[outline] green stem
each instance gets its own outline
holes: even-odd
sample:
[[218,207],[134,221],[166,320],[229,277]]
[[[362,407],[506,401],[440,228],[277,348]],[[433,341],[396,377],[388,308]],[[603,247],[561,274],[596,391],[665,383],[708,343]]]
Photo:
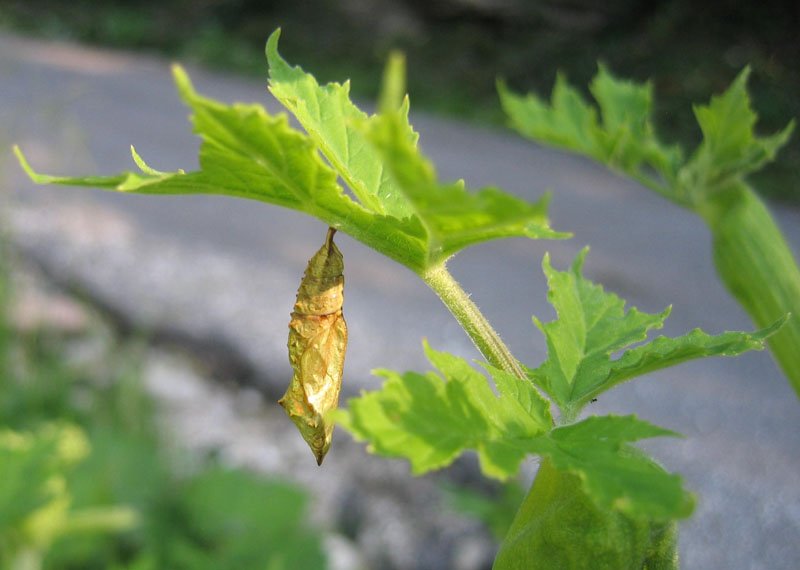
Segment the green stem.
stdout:
[[661,522],[630,518],[618,511],[600,509],[584,491],[578,476],[557,470],[550,459],[544,457],[535,480],[509,529],[493,566],[493,570],[678,570],[676,523],[672,521]]
[[768,339],[771,351],[796,392],[800,397],[800,271],[791,251],[765,205],[745,183],[738,183],[700,206],[699,211],[707,222],[712,233],[714,258],[719,275],[726,286],[759,327],[769,326],[787,313],[791,313],[791,317],[781,330]]
[[527,379],[519,363],[491,326],[475,304],[470,300],[469,296],[447,270],[446,265],[442,263],[424,272],[420,275],[423,280],[439,297],[451,312],[484,357],[490,364],[522,379]]

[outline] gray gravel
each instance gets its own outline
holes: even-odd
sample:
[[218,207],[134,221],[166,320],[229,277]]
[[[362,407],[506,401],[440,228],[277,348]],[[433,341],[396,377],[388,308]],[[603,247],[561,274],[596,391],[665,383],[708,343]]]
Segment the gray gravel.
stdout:
[[[324,239],[325,227],[315,220],[262,204],[218,197],[147,197],[94,191],[34,187],[10,159],[0,166],[13,242],[56,281],[91,297],[137,329],[188,341],[219,357],[233,376],[259,388],[270,401],[282,393],[290,373],[285,351],[287,317],[306,261]],[[698,218],[587,161],[532,145],[507,132],[478,129],[413,113],[424,151],[436,162],[441,178],[464,177],[471,188],[492,183],[531,200],[551,188],[553,227],[576,234],[570,241],[540,243],[516,238],[477,246],[455,257],[450,268],[522,360],[534,364],[544,357],[545,346],[529,317],[552,318],[540,265],[543,252],[550,251],[555,266],[564,268],[585,243],[592,246],[584,273],[641,309],[652,312],[674,305],[664,333],[677,336],[698,325],[709,332],[752,328],[744,314],[716,280],[710,256],[709,235]],[[682,473],[698,496],[697,514],[680,528],[684,569],[795,569],[800,561],[800,404],[766,352],[736,358],[693,362],[617,388],[593,406],[593,413],[631,413],[686,434],[686,439],[650,443],[649,447],[671,469]],[[130,143],[156,169],[194,168],[198,141],[190,134],[186,111],[174,93],[166,61],[40,42],[0,35],[0,142],[18,142],[38,170],[59,174],[112,173],[133,167],[128,150]],[[223,437],[232,457],[298,478],[319,494],[323,524],[342,522],[342,508],[356,514],[357,542],[375,568],[482,568],[493,549],[477,524],[442,512],[434,476],[412,480],[405,462],[372,458],[340,431],[323,469],[317,469],[309,452],[277,421],[233,429]],[[434,347],[475,359],[477,353],[441,304],[412,274],[346,237],[336,237],[346,262],[346,313],[351,336],[345,379],[346,394],[377,387],[371,368],[425,369],[420,343],[424,335]],[[225,100],[259,101],[276,110],[262,83],[189,68],[198,91]],[[776,212],[796,253],[800,248],[800,214],[795,211]],[[248,458],[235,450],[244,433],[260,438],[261,451]],[[172,389],[180,384],[179,374],[164,374],[160,383]],[[324,503],[329,484],[337,488],[338,505]],[[298,447],[297,459],[286,459],[275,449]],[[229,417],[218,415],[222,431]]]

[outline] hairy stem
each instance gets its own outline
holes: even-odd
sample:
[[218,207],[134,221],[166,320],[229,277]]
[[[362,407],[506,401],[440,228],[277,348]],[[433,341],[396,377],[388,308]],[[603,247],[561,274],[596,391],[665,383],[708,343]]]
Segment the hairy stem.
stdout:
[[443,263],[422,273],[421,278],[439,297],[451,312],[484,357],[490,364],[522,379],[526,379],[526,375],[517,361],[475,304],[470,300],[469,296],[447,270]]

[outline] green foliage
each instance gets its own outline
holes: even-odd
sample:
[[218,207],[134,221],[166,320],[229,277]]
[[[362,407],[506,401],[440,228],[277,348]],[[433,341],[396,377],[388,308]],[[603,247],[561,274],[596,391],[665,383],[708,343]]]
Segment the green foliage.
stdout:
[[787,141],[793,129],[793,123],[774,135],[763,138],[754,135],[756,116],[750,107],[745,85],[750,72],[745,68],[726,93],[713,99],[708,106],[695,106],[695,115],[703,133],[703,141],[689,159],[680,147],[665,144],[659,140],[653,127],[652,110],[652,85],[617,79],[601,65],[589,89],[597,102],[599,114],[562,76],[558,78],[549,104],[532,94],[523,97],[512,92],[502,83],[498,85],[501,101],[513,128],[531,139],[589,156],[614,169],[627,174],[670,199],[689,207],[695,207],[716,192],[774,159],[776,153]]
[[[503,237],[519,236],[556,238],[565,236],[547,228],[545,199],[532,206],[492,187],[470,194],[462,182],[438,183],[433,168],[417,149],[417,138],[407,121],[408,106],[369,119],[348,100],[348,84],[320,87],[310,75],[282,60],[277,51],[278,31],[271,36],[267,48],[270,64],[270,88],[308,131],[306,135],[290,126],[285,116],[271,117],[261,106],[237,104],[228,106],[198,95],[181,67],[174,67],[175,82],[184,101],[193,109],[194,130],[202,139],[199,171],[162,173],[150,168],[133,152],[134,158],[141,171],[106,177],[55,177],[35,173],[17,148],[17,157],[36,183],[90,186],[125,192],[158,194],[215,193],[258,200],[308,213],[419,273],[439,264],[468,245]],[[337,175],[347,183],[356,200],[349,197],[337,183]],[[320,151],[333,167],[323,161]]]
[[626,174],[665,197],[694,211],[706,221],[712,234],[714,258],[720,278],[758,326],[768,327],[787,314],[791,315],[785,327],[769,339],[770,347],[791,384],[800,397],[800,281],[800,268],[768,210],[748,186],[745,178],[775,159],[776,154],[787,142],[793,130],[793,120],[782,130],[766,137],[756,136],[754,128],[758,117],[751,107],[746,85],[750,69],[744,69],[723,94],[713,97],[708,104],[694,106],[694,113],[703,136],[701,143],[692,153],[661,143],[652,126],[652,86],[616,79],[602,65],[591,86],[601,119],[597,119],[597,111],[560,76],[554,87],[550,105],[533,94],[522,97],[499,85],[500,98],[513,127],[528,138],[592,157],[613,169]]
[[[546,257],[543,265],[550,289],[549,297],[560,318],[545,325],[536,320],[548,341],[548,359],[540,367],[528,370],[532,384],[488,365],[499,396],[490,389],[484,377],[463,360],[425,347],[428,357],[441,374],[398,373],[381,369],[376,373],[386,379],[382,389],[348,400],[348,410],[336,412],[336,419],[359,439],[368,441],[371,452],[408,459],[415,474],[447,466],[466,449],[476,450],[485,475],[502,479],[514,475],[527,453],[547,455],[559,470],[579,475],[583,491],[603,509],[614,509],[628,515],[662,520],[689,516],[693,503],[675,475],[670,475],[641,453],[636,453],[627,443],[646,438],[676,434],[632,417],[594,417],[572,424],[580,409],[596,395],[625,380],[690,359],[718,355],[735,355],[747,350],[763,348],[763,341],[783,323],[754,334],[731,332],[712,337],[698,330],[676,339],[661,337],[629,350],[614,361],[610,355],[645,338],[648,329],[660,327],[669,310],[653,316],[632,309],[625,314],[623,301],[582,277],[580,272],[586,249],[576,259],[569,271],[554,271]],[[553,429],[549,405],[538,390],[548,395],[561,409],[561,426]]]
[[22,521],[59,495],[63,485],[52,485],[48,489],[48,482],[53,478],[59,476],[87,453],[88,443],[82,433],[74,428],[58,428],[52,426],[38,434],[23,433],[4,429],[0,434],[0,480],[4,481],[0,489],[0,534],[6,535],[14,526],[22,526]]
[[43,557],[56,541],[81,533],[111,532],[128,529],[136,523],[136,513],[125,507],[107,507],[88,509],[74,509],[66,476],[69,470],[89,453],[89,444],[83,432],[74,426],[49,424],[42,427],[35,433],[0,429],[0,554],[0,568],[36,570],[41,567]]
[[484,474],[499,478],[505,478],[516,472],[526,452],[514,442],[535,437],[548,431],[552,422],[547,401],[527,382],[486,364],[500,396],[495,396],[483,375],[471,368],[467,362],[446,353],[435,351],[425,344],[426,355],[443,376],[430,372],[424,375],[408,372],[402,376],[387,369],[376,372],[387,379],[382,389],[348,401],[349,410],[336,412],[336,419],[359,439],[369,439],[371,450],[384,455],[407,457],[411,463],[413,472],[417,474],[448,465],[466,448],[477,449]]
[[[304,72],[300,67],[291,67],[277,52],[279,31],[269,38],[266,49],[269,65],[270,91],[297,119],[328,161],[337,171],[360,203],[366,208],[378,214],[387,214],[402,219],[412,213],[395,182],[384,167],[382,159],[376,149],[370,144],[359,125],[369,117],[351,102],[349,97],[350,85],[349,81],[343,84],[333,83],[320,87],[313,75]],[[403,134],[415,146],[418,136],[405,121]]]
[[241,470],[232,470],[216,467],[207,470],[188,480],[179,493],[179,499],[184,506],[185,528],[173,529],[169,548],[171,552],[169,558],[162,558],[154,568],[219,569],[264,568],[289,570],[299,568],[325,568],[325,560],[320,548],[319,537],[305,528],[305,515],[307,496],[302,490],[289,484],[265,483],[264,479]]
[[589,104],[577,90],[569,85],[563,75],[559,75],[553,90],[550,104],[531,94],[524,97],[513,93],[501,82],[497,83],[501,102],[514,128],[526,137],[586,155],[633,176],[638,180],[646,181],[661,190],[661,181],[649,179],[648,169],[653,169],[670,182],[676,179],[682,153],[679,148],[663,144],[657,139],[652,122],[652,86],[648,84],[641,85],[613,78],[606,68],[601,66],[591,86],[591,91],[598,103],[599,111]]
[[545,256],[543,267],[550,289],[548,297],[558,314],[558,319],[544,325],[534,317],[534,321],[546,336],[549,358],[537,368],[528,370],[529,377],[562,408],[562,412],[572,417],[593,398],[604,391],[626,380],[692,359],[719,355],[732,356],[748,350],[761,349],[765,339],[775,333],[786,321],[785,317],[772,324],[769,328],[753,333],[729,332],[713,337],[698,329],[678,338],[660,337],[625,351],[619,359],[612,360],[611,355],[617,351],[644,340],[649,330],[662,327],[671,309],[652,316],[633,308],[626,312],[624,301],[582,277],[581,270],[587,250],[583,249],[568,272],[555,271],[550,265],[549,257]]
[[725,93],[711,98],[709,105],[695,105],[694,113],[703,135],[702,142],[681,174],[681,182],[689,192],[704,188],[706,193],[724,190],[731,181],[741,179],[742,176],[761,169],[764,165],[774,160],[778,150],[786,144],[793,130],[794,122],[790,122],[783,130],[767,137],[756,137],[753,131],[758,117],[751,107],[745,84],[750,73],[747,67],[739,75]]
[[[401,97],[403,62],[395,57],[387,69],[379,113],[368,117],[349,100],[349,83],[320,86],[314,77],[283,61],[277,50],[279,31],[267,43],[271,91],[307,131],[294,130],[284,115],[273,117],[257,105],[225,105],[198,95],[182,68],[173,68],[178,90],[191,109],[195,132],[202,138],[199,171],[162,173],[151,168],[133,151],[140,172],[107,177],[54,177],[35,173],[17,148],[17,156],[32,179],[39,183],[97,186],[111,190],[158,194],[215,193],[263,201],[307,213],[414,270],[445,302],[490,364],[482,363],[493,383],[460,358],[424,346],[436,373],[377,371],[386,380],[382,389],[350,400],[348,409],[330,415],[377,453],[407,459],[416,475],[451,464],[464,450],[475,450],[485,475],[503,480],[515,474],[522,460],[532,453],[543,457],[542,470],[510,529],[497,568],[530,568],[530,559],[543,568],[676,568],[674,520],[690,516],[694,501],[677,476],[670,474],[631,444],[645,438],[678,435],[632,416],[592,416],[576,422],[582,407],[598,394],[626,380],[694,358],[736,354],[760,347],[786,320],[780,312],[755,333],[730,332],[713,337],[697,329],[681,337],[646,340],[648,331],[661,327],[670,310],[652,315],[625,308],[625,302],[582,277],[583,250],[567,272],[554,270],[545,256],[543,266],[558,319],[546,324],[534,318],[548,345],[548,359],[538,367],[524,367],[513,357],[474,304],[446,271],[445,260],[467,246],[500,237],[566,237],[549,229],[545,215],[546,198],[533,206],[491,187],[470,193],[461,182],[443,183],[417,147],[418,138],[408,121],[409,99]],[[727,95],[696,111],[706,139],[688,161],[681,150],[658,141],[651,122],[652,88],[617,80],[602,67],[591,88],[600,114],[559,77],[550,106],[534,97],[523,99],[500,87],[503,102],[520,129],[532,137],[586,154],[627,173],[675,201],[699,209],[711,220],[717,198],[749,171],[773,157],[792,127],[768,139],[754,137],[742,78]],[[254,488],[246,477],[217,471],[184,480],[186,490],[170,497],[169,513],[184,524],[152,527],[140,540],[143,556],[135,561],[135,568],[188,567],[256,567],[258,554],[273,555],[257,538],[284,544],[314,544],[313,540],[268,531],[248,532],[251,527],[267,525],[249,497],[260,495],[265,503],[281,503],[272,492]],[[282,551],[270,564],[305,565]],[[288,528],[294,528],[300,510],[291,508]],[[168,543],[148,542],[154,536],[168,536]],[[314,549],[303,547],[311,560],[318,561]],[[213,522],[197,526],[191,522],[197,518]],[[208,550],[218,554],[211,565]]]
[[194,460],[190,468],[164,448],[154,420],[152,403],[140,385],[139,363],[141,356],[132,344],[114,348],[90,369],[66,362],[64,339],[45,329],[21,333],[11,329],[6,309],[13,304],[4,267],[0,267],[0,358],[5,365],[0,374],[0,570],[134,569],[325,568],[326,563],[317,532],[305,526],[306,494],[293,484],[219,466],[213,460]]
[[641,452],[627,445],[628,442],[660,436],[678,436],[674,432],[652,425],[633,416],[612,416],[591,416],[579,422],[555,428],[547,437],[525,443],[533,452],[548,456],[558,471],[578,475],[584,492],[603,509],[618,511],[632,517],[664,520],[689,517],[693,508],[693,498],[682,488],[680,476],[666,474],[663,469]]

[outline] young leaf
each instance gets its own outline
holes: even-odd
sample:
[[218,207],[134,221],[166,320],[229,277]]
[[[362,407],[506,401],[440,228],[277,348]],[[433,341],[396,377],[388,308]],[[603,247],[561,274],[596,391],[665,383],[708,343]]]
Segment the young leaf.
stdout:
[[679,147],[665,145],[657,139],[652,122],[652,108],[653,90],[651,82],[639,83],[614,77],[605,66],[601,65],[590,86],[591,92],[598,104],[602,119],[602,128],[598,136],[602,142],[604,157],[598,157],[602,161],[617,169],[634,174],[645,174],[639,170],[641,165],[648,165],[668,181],[673,181],[682,162],[682,152]]
[[750,350],[763,350],[765,340],[782,326],[786,317],[767,328],[753,333],[727,332],[717,336],[711,336],[698,329],[678,338],[659,337],[650,342],[626,351],[618,360],[611,360],[611,354],[632,344],[645,340],[648,330],[661,327],[670,310],[654,315],[639,312],[635,307],[625,312],[625,302],[582,277],[581,269],[587,250],[583,249],[568,272],[560,272],[550,267],[549,258],[545,257],[543,265],[550,289],[548,296],[558,315],[557,320],[544,324],[534,317],[534,321],[545,335],[548,347],[548,358],[539,368],[527,370],[529,377],[558,404],[569,417],[574,417],[578,410],[598,394],[628,379],[693,359],[718,355],[731,356]]
[[523,96],[513,93],[502,81],[498,83],[498,90],[502,106],[508,116],[512,126],[523,135],[536,141],[568,149],[598,159],[601,154],[597,137],[599,130],[596,111],[575,88],[569,85],[564,75],[559,72],[552,91],[550,104],[533,94]]
[[669,474],[644,454],[626,444],[643,439],[661,436],[678,436],[674,432],[652,425],[633,416],[592,416],[574,424],[556,428],[545,436],[524,443],[532,452],[548,455],[558,470],[578,475],[585,492],[602,508],[617,510],[631,516],[662,520],[689,517],[693,508],[693,499],[682,487],[680,476]]
[[713,97],[708,105],[698,105],[694,107],[694,113],[703,134],[702,142],[682,173],[682,183],[692,188],[705,188],[704,194],[720,189],[734,179],[760,169],[768,162],[773,161],[777,152],[787,141],[793,129],[792,121],[783,130],[767,137],[756,137],[753,131],[758,115],[752,110],[746,88],[750,68],[745,68],[722,95]]
[[426,355],[442,375],[430,372],[424,375],[412,372],[401,375],[390,370],[380,370],[375,373],[387,379],[381,390],[364,394],[348,401],[348,410],[338,410],[333,416],[359,440],[369,441],[371,451],[383,455],[404,457],[410,461],[414,473],[419,474],[448,465],[466,449],[476,449],[484,474],[501,479],[515,474],[526,452],[517,444],[518,440],[535,437],[550,430],[552,423],[548,403],[531,384],[485,364],[494,380],[500,396],[495,395],[483,375],[472,368],[466,361],[428,347],[425,343]]
[[633,343],[645,340],[648,330],[661,327],[670,309],[655,315],[643,313],[632,307],[626,314],[624,301],[613,294],[604,292],[602,287],[582,278],[581,269],[588,249],[584,249],[576,258],[569,271],[563,272],[552,269],[548,255],[544,257],[543,266],[550,290],[548,297],[558,314],[558,320],[543,324],[534,316],[534,323],[545,333],[548,349],[548,359],[538,368],[529,372],[531,379],[549,395],[562,408],[568,407],[584,398],[587,392],[605,378],[604,367],[608,363],[610,354]]
[[607,378],[596,388],[596,392],[589,392],[583,399],[591,398],[598,393],[629,379],[694,359],[715,356],[734,356],[750,350],[763,350],[765,340],[781,329],[788,319],[787,314],[767,328],[750,333],[736,331],[723,333],[715,336],[709,335],[698,328],[681,337],[671,338],[660,336],[648,343],[626,351],[620,358],[609,363]]
[[[696,106],[694,111],[703,135],[702,142],[687,162],[679,148],[665,146],[658,142],[650,125],[650,87],[613,79],[602,66],[590,88],[602,112],[603,126],[598,126],[594,109],[559,77],[553,91],[552,105],[548,105],[533,95],[522,97],[512,93],[502,84],[498,85],[501,101],[513,127],[528,138],[590,156],[610,167],[621,170],[639,182],[702,216],[712,233],[714,259],[721,279],[759,327],[767,327],[789,312],[792,316],[785,327],[769,339],[771,350],[796,392],[800,395],[800,293],[800,270],[791,250],[765,205],[743,178],[768,163],[788,140],[794,125],[793,120],[783,130],[766,137],[755,137],[754,128],[757,117],[751,107],[746,88],[749,69],[743,70],[724,94],[712,98],[708,105]],[[659,174],[660,180],[638,165],[639,158]],[[622,149],[608,154],[608,142],[618,140]],[[619,133],[619,125],[630,125]]]

